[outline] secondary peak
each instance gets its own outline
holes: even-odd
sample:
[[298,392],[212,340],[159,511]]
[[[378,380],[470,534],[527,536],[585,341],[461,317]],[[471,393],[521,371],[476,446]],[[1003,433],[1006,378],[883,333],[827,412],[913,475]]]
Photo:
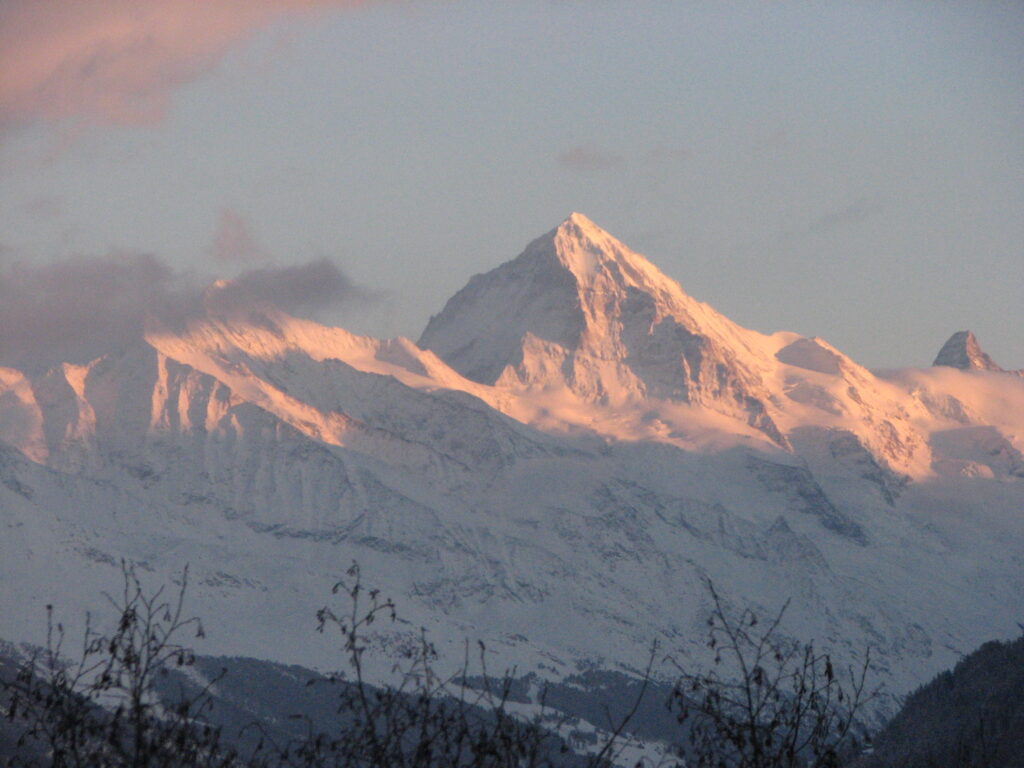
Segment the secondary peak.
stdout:
[[932,364],[958,368],[964,370],[978,370],[1003,371],[988,354],[983,351],[977,339],[971,331],[965,330],[953,334],[943,346]]

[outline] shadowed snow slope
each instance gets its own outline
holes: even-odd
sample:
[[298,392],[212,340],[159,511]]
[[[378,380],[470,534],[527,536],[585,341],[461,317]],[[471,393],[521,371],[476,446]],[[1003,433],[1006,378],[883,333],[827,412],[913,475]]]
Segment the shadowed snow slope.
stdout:
[[370,581],[395,597],[409,623],[382,629],[375,642],[381,676],[419,625],[430,627],[443,654],[458,662],[464,636],[484,638],[500,663],[559,679],[581,669],[642,669],[651,641],[689,664],[709,663],[703,632],[709,608],[701,580],[710,578],[730,603],[770,613],[793,597],[785,628],[791,635],[816,640],[845,661],[873,646],[877,673],[895,695],[916,686],[984,640],[1013,634],[1024,609],[1024,378],[1004,373],[939,367],[873,374],[821,339],[747,331],[684,293],[674,281],[577,213],[512,261],[470,281],[429,324],[418,346],[405,339],[378,340],[294,318],[267,307],[213,314],[173,330],[153,324],[126,353],[37,375],[0,368],[0,611],[7,640],[39,640],[47,602],[71,619],[117,585],[119,558],[141,562],[154,581],[165,580],[191,562],[193,607],[208,623],[204,652],[240,654],[329,668],[339,663],[338,648],[312,631],[315,613],[339,574],[356,558]]

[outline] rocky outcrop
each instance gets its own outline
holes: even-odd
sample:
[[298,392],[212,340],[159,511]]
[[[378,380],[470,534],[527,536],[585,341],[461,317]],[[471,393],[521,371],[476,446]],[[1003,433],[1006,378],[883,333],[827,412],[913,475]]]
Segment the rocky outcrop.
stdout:
[[954,333],[943,346],[934,360],[933,365],[937,366],[941,365],[966,370],[1004,371],[988,354],[984,352],[973,333],[968,330]]

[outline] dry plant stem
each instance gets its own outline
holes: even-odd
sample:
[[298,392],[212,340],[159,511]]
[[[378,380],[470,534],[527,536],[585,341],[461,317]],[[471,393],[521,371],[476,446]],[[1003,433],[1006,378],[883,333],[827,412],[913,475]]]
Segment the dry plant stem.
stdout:
[[77,660],[69,664],[64,657],[64,627],[54,623],[52,607],[48,605],[47,648],[31,656],[19,669],[14,679],[3,684],[9,719],[22,726],[18,745],[34,747],[35,758],[15,759],[14,764],[65,766],[121,766],[228,765],[234,752],[220,749],[219,732],[202,722],[211,704],[210,689],[219,678],[188,694],[182,686],[176,699],[161,701],[157,694],[157,678],[165,676],[169,668],[191,666],[194,654],[177,640],[188,629],[202,637],[202,627],[197,618],[184,618],[183,609],[189,570],[184,570],[175,596],[165,599],[163,587],[147,594],[132,565],[122,562],[123,590],[116,597],[104,594],[118,616],[115,629],[107,635],[96,630],[88,615],[81,650]]
[[729,611],[710,581],[705,583],[713,602],[708,645],[715,650],[715,667],[727,662],[735,666],[722,677],[715,668],[705,674],[682,673],[672,698],[681,722],[692,716],[688,752],[697,766],[748,768],[834,768],[852,744],[856,714],[866,701],[865,688],[871,653],[867,652],[860,668],[848,670],[849,682],[838,679],[828,654],[817,653],[811,643],[801,645],[780,637],[779,630],[788,601],[765,630],[757,629],[757,616],[748,608],[735,617]]

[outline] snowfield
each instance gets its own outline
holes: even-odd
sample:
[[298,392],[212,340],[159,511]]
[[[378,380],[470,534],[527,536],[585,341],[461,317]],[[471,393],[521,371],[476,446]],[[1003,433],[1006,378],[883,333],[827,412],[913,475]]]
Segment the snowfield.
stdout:
[[461,662],[464,638],[484,639],[496,666],[555,680],[584,669],[643,670],[652,641],[685,664],[706,665],[707,578],[734,604],[771,614],[792,598],[783,629],[852,663],[871,646],[876,679],[894,696],[908,692],[986,640],[1014,636],[1024,607],[1024,378],[997,369],[969,334],[942,354],[957,365],[871,373],[822,339],[749,331],[685,293],[677,283],[580,214],[574,214],[515,259],[470,280],[429,323],[419,342],[365,338],[263,307],[218,311],[213,287],[208,313],[175,330],[154,320],[124,353],[36,374],[0,368],[0,638],[39,642],[49,602],[72,629],[86,609],[103,613],[102,591],[118,588],[120,558],[134,560],[153,583],[168,581],[190,564],[190,607],[207,625],[202,653],[244,655],[330,670],[341,663],[337,643],[314,632],[314,613],[353,559],[371,583],[396,599],[404,623],[381,630],[377,674],[386,675],[389,651],[426,625],[450,664]]

